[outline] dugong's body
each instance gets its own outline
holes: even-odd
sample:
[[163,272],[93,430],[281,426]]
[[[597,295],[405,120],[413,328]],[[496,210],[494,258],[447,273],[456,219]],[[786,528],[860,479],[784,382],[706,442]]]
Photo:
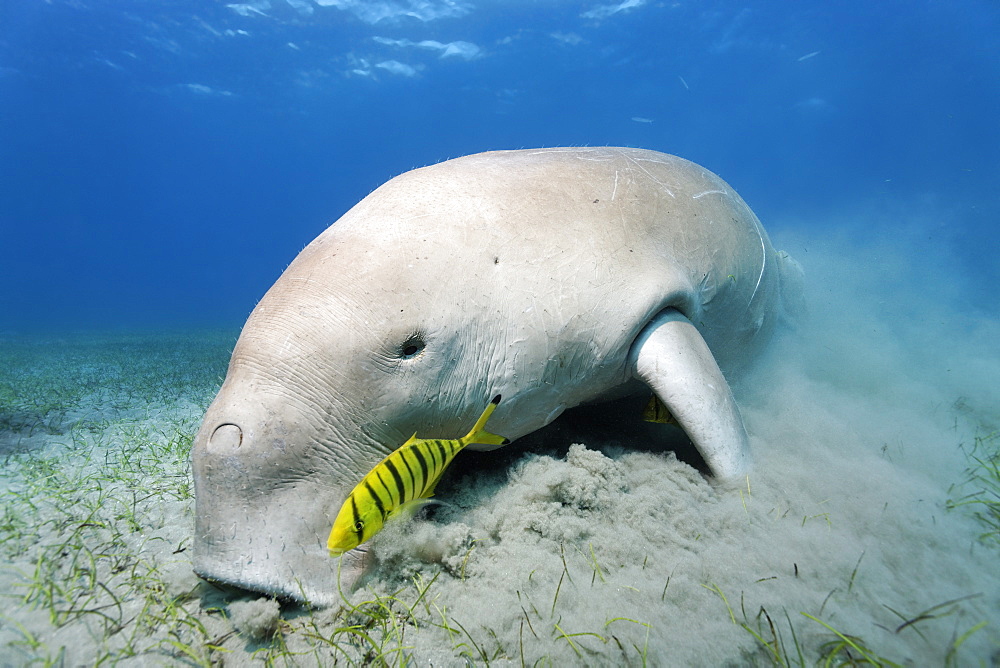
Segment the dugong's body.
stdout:
[[514,440],[549,423],[568,407],[634,392],[655,392],[690,437],[715,477],[738,477],[748,466],[747,434],[724,376],[754,357],[782,312],[782,294],[796,281],[795,263],[773,249],[756,216],[724,181],[691,162],[652,151],[616,148],[576,148],[495,152],[464,157],[402,174],[374,191],[304,249],[254,309],[236,345],[225,382],[207,412],[192,451],[196,499],[195,570],[203,576],[250,589],[322,604],[336,601],[338,561],[327,556],[326,538],[346,494],[373,466],[410,436],[453,438],[466,432],[494,395],[504,396],[489,425],[494,432]]

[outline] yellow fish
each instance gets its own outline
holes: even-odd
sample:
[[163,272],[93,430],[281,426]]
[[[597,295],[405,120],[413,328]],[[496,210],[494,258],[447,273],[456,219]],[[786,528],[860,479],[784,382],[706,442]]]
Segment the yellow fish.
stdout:
[[642,416],[645,421],[654,423],[680,425],[666,406],[665,406],[654,393],[650,398],[644,410]]
[[380,530],[389,517],[414,508],[433,494],[435,487],[444,471],[459,451],[471,443],[506,445],[509,439],[485,431],[486,423],[502,398],[497,394],[486,408],[469,433],[460,439],[418,439],[415,434],[373,468],[352,491],[341,508],[333,525],[327,544],[331,556],[337,556],[369,540]]

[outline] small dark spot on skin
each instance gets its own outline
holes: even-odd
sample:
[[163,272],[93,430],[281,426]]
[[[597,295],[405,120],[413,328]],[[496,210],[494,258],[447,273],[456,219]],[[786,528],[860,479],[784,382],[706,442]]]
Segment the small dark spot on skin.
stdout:
[[594,199],[596,200],[593,200],[594,205],[595,204],[599,203],[600,200],[598,199]]
[[499,258],[500,257],[496,256],[494,258],[494,263],[495,265],[499,263]]

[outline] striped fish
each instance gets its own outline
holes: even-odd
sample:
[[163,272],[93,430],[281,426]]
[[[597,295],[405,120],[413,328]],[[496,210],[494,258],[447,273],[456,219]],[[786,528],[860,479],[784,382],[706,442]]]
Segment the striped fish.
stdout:
[[645,421],[654,423],[679,425],[677,421],[666,406],[665,406],[654,393],[650,398],[643,412],[642,416]]
[[486,423],[502,398],[497,394],[486,408],[469,433],[460,439],[418,439],[415,434],[400,447],[377,464],[350,493],[338,514],[328,540],[328,550],[332,556],[337,556],[369,540],[380,530],[389,517],[415,509],[431,496],[444,471],[459,451],[471,443],[506,445],[510,440],[485,431]]

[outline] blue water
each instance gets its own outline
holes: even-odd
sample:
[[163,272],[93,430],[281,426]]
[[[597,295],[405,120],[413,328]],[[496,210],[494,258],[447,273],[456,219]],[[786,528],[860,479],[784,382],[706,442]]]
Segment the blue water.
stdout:
[[0,18],[0,332],[241,324],[258,299],[301,248],[354,203],[394,174],[447,158],[488,149],[585,144],[638,146],[682,155],[718,172],[744,196],[769,229],[800,226],[821,237],[831,221],[860,212],[914,212],[941,219],[931,230],[961,258],[973,307],[996,313],[1000,222],[1000,8],[994,0],[795,2],[658,2],[649,0],[562,2],[431,0],[257,0],[229,3],[204,0],[2,0]]

